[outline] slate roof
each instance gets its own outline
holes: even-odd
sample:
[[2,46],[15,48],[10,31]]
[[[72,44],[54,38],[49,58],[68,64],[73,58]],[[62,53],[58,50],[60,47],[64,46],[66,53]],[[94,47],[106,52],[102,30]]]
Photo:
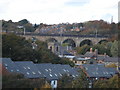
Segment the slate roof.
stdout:
[[97,60],[104,60],[105,58],[105,56],[97,56]]
[[23,75],[27,78],[37,78],[44,77],[42,73],[42,71],[41,73],[32,61],[16,61],[15,63],[19,68],[22,74],[25,74]]
[[117,57],[107,57],[103,60],[106,62],[118,62],[119,58]]
[[65,74],[73,76],[71,77],[76,77],[80,74],[77,72],[77,69],[73,68],[68,65],[55,64],[47,63],[35,64],[31,61],[17,61],[13,62],[10,58],[3,58],[3,60],[1,57],[0,61],[2,59],[2,62],[3,64],[9,72],[15,72],[23,74],[25,77],[26,78],[45,78],[49,80],[53,80],[57,79],[56,80],[63,76]]
[[100,78],[101,77],[109,78],[113,76],[112,75],[116,74],[117,72],[118,71],[114,68],[110,68],[104,67],[104,64],[84,64],[83,66],[85,69],[88,75],[88,77]]
[[86,57],[94,57],[95,55],[95,53],[93,52],[87,52],[83,55]]
[[51,80],[54,79],[58,79],[64,75],[65,74],[70,75],[74,77],[77,77],[79,74],[76,70],[68,65],[54,64],[36,64],[36,65],[41,72],[43,72],[47,79]]
[[15,64],[10,58],[0,58],[1,61],[2,59],[2,63],[9,72],[21,73],[20,72],[19,68],[15,65]]
[[79,57],[75,57],[74,60],[80,61],[89,60],[91,59],[89,59]]

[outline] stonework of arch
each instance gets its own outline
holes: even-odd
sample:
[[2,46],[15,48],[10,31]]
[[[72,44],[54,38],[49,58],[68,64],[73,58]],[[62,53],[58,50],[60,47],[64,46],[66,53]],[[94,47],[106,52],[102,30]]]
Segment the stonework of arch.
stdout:
[[[60,42],[64,43],[62,42],[68,39],[72,39],[75,43],[77,48],[78,47],[79,47],[81,42],[87,39],[87,40],[91,40],[93,45],[98,43],[98,42],[102,40],[106,40],[109,38],[102,38],[96,37],[98,38],[92,37],[73,37],[69,36],[71,37],[67,36],[61,36],[63,37],[57,36],[42,36],[34,35],[35,39],[36,38],[41,41],[45,41],[51,38],[53,38],[59,42],[57,43],[62,43]],[[27,35],[23,36],[25,35],[21,35],[27,39],[31,39],[33,36],[33,35]]]
[[[65,40],[61,43],[69,42],[67,43],[69,43],[74,47],[76,47],[76,42],[72,39],[69,38]],[[70,41],[68,41],[68,40],[69,40]]]
[[[93,43],[92,40],[89,40],[89,39],[85,39],[83,41],[81,41],[79,46],[82,46],[86,44],[88,44],[88,45],[93,45]],[[89,42],[89,43],[85,43],[85,42]],[[82,45],[82,43],[84,44]],[[84,43],[83,43],[84,42]],[[85,44],[84,43],[85,43]]]

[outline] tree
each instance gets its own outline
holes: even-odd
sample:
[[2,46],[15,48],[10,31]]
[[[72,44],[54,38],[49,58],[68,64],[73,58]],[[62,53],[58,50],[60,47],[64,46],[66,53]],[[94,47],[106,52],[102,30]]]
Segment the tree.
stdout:
[[107,80],[99,80],[94,83],[94,88],[120,88],[119,84],[120,85],[119,79],[120,80],[120,78],[117,76],[119,75],[116,75],[111,78]]
[[106,65],[106,67],[116,68],[117,66],[117,65],[113,63],[113,64]]
[[74,80],[72,82],[72,87],[75,88],[88,88],[88,83],[89,83],[85,74],[82,70],[78,72],[81,74]]
[[35,63],[50,63],[59,64],[57,63],[62,64],[68,64],[72,66],[74,65],[74,63],[66,59],[62,59],[60,58],[49,50],[48,48],[47,50],[47,43],[40,41],[36,40],[35,43],[37,44],[37,48],[35,49],[32,48],[32,40],[25,40],[25,38],[18,36],[17,36],[13,34],[6,34],[2,36],[2,57],[8,57],[12,59],[14,61],[33,61]]
[[81,47],[77,47],[76,50],[78,54],[85,54],[90,48],[90,46],[89,45],[85,45]]
[[58,88],[72,88],[72,83],[70,83],[74,80],[73,79],[72,77],[65,74],[65,75],[62,76],[58,81]]
[[26,19],[22,19],[24,20],[20,20],[18,23],[21,25],[24,25],[30,22]]
[[40,88],[45,84],[45,80],[43,79],[35,79],[35,80],[24,78],[25,77],[21,74],[11,73],[7,74],[4,74],[2,77],[2,88]]
[[111,50],[110,50],[113,57],[119,56],[118,55],[118,43],[119,45],[118,41],[115,40],[112,45],[111,48]]

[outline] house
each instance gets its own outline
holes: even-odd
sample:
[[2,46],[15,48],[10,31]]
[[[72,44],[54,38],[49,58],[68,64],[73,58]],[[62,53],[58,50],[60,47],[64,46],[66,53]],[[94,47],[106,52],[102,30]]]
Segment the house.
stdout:
[[97,49],[95,49],[94,53],[92,48],[91,47],[89,52],[88,50],[84,55],[85,58],[88,59],[96,59],[98,53]]
[[114,64],[116,64],[118,67],[118,62],[119,58],[117,57],[106,57],[104,60],[105,65]]
[[39,71],[43,72],[47,80],[51,82],[50,83],[53,88],[57,88],[57,80],[61,78],[63,75],[67,74],[68,76],[72,76],[74,78],[78,76],[80,74],[73,68],[72,68],[68,65],[55,64],[51,64],[49,63],[47,64],[36,64],[36,65],[39,70]]
[[17,73],[23,74],[25,78],[33,79],[44,78],[45,78],[47,82],[49,82],[52,87],[53,88],[57,88],[57,80],[61,78],[62,76],[66,74],[66,75],[71,76],[74,78],[78,77],[80,75],[77,71],[77,69],[73,68],[68,65],[55,64],[47,63],[35,64],[31,61],[14,61],[14,62],[9,58],[1,58],[0,61],[2,61],[2,64],[5,69],[9,72],[12,73],[12,72]]
[[19,69],[13,61],[9,58],[0,58],[1,61],[2,59],[2,64],[5,69],[9,72],[20,73],[20,70]]
[[39,78],[44,78],[44,76],[38,69],[32,61],[16,61],[14,62],[19,69],[20,71],[24,76],[26,78],[34,79]]
[[89,82],[89,88],[91,88],[94,82],[100,79],[100,80],[104,80],[108,79],[112,77],[116,74],[118,74],[118,71],[114,68],[108,68],[104,66],[106,65],[102,64],[84,64],[80,66],[79,66],[84,72],[86,75]]
[[109,68],[104,66],[104,64],[84,64],[79,67],[82,69],[83,69],[87,76],[89,80],[93,81],[96,80],[101,79],[102,80],[111,78],[113,76],[119,72],[114,68]]

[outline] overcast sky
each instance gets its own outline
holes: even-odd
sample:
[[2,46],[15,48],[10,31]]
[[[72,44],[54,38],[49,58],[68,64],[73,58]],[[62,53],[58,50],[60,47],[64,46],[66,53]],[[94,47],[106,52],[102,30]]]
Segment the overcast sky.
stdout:
[[35,23],[39,24],[40,23],[52,24],[65,23],[67,22],[72,23],[79,22],[83,22],[91,20],[98,20],[102,19],[108,22],[111,22],[111,18],[113,15],[113,20],[114,22],[118,22],[118,4],[119,0],[0,0],[0,19],[9,20],[11,19],[12,21],[16,22],[20,20],[25,19],[29,20],[30,22],[34,24]]

